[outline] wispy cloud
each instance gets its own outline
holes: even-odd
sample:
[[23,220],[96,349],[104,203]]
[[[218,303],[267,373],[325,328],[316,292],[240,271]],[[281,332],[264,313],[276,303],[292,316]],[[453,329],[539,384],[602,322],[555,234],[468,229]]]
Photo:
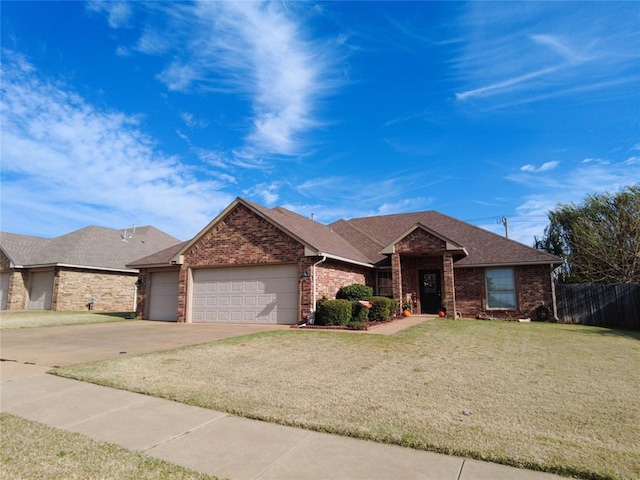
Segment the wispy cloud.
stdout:
[[130,26],[130,22],[133,15],[131,4],[125,1],[116,1],[92,0],[87,2],[87,9],[90,11],[104,14],[107,18],[109,26],[113,28],[126,28]]
[[226,183],[212,172],[196,181],[191,172],[178,158],[163,154],[145,133],[139,117],[94,107],[62,81],[42,78],[24,58],[14,52],[2,50],[2,129],[1,133],[3,230],[12,227],[22,233],[36,234],[43,230],[36,219],[51,217],[57,224],[53,230],[62,233],[91,223],[115,228],[132,223],[151,223],[179,238],[188,238],[229,202],[231,197],[222,191]]
[[238,145],[236,150],[242,152],[237,165],[258,167],[262,165],[260,158],[301,153],[308,141],[306,134],[322,122],[318,110],[318,102],[336,86],[329,45],[307,38],[299,20],[293,18],[284,4],[273,2],[219,2],[202,1],[194,3],[138,4],[139,8],[146,8],[155,20],[146,25],[135,47],[139,52],[156,55],[164,55],[170,60],[157,76],[170,90],[205,95],[210,92],[239,94],[246,97],[250,103],[252,113],[248,122],[244,145]]
[[[596,89],[605,92],[611,82],[633,84],[637,79],[634,70],[640,45],[637,29],[640,13],[634,4],[624,2],[610,3],[594,2],[577,4],[569,2],[503,2],[497,10],[495,4],[483,2],[470,2],[458,26],[465,41],[453,63],[463,88],[455,94],[458,101],[479,102],[485,108],[496,108],[572,94]],[[606,18],[623,19],[615,24],[607,23]],[[611,9],[621,10],[611,17]]]
[[555,169],[559,165],[559,161],[551,161],[543,163],[540,167],[535,167],[534,165],[528,164],[525,165],[520,168],[521,171],[526,172],[535,173],[540,172],[544,172]]
[[[509,218],[513,238],[530,245],[534,236],[541,237],[548,222],[548,212],[556,208],[558,204],[581,203],[586,195],[606,192],[615,193],[634,183],[634,179],[640,178],[640,162],[629,162],[629,160],[607,160],[595,158],[588,158],[566,168],[560,176],[553,167],[543,170],[544,165],[552,164],[558,162],[548,162],[539,167],[528,165],[523,166],[518,173],[506,176],[506,180],[522,186],[528,192],[523,195],[521,204],[516,207],[516,215]],[[494,225],[488,225],[484,227],[501,234],[501,229]]]

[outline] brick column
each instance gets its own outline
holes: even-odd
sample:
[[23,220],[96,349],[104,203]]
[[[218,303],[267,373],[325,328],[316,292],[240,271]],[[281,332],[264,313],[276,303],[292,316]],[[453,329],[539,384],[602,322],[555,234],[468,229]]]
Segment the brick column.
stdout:
[[402,281],[401,262],[399,253],[393,253],[391,257],[392,271],[392,286],[393,298],[398,302],[398,308],[401,312],[403,302]]
[[455,289],[453,263],[453,255],[449,252],[445,252],[443,256],[442,283],[442,301],[447,311],[447,316],[451,318],[456,318],[456,308]]
[[188,281],[188,269],[185,265],[181,265],[179,276],[178,295],[178,302],[177,321],[180,323],[185,323],[187,320],[187,311]]

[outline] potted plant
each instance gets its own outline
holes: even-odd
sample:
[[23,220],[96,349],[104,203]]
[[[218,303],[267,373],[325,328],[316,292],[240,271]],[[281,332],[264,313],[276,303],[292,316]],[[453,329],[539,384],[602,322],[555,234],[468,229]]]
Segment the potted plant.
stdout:
[[438,316],[442,318],[446,317],[446,306],[445,308],[444,304],[441,304],[438,310]]
[[407,301],[403,303],[403,316],[406,317],[410,316],[412,310],[413,304],[411,301]]

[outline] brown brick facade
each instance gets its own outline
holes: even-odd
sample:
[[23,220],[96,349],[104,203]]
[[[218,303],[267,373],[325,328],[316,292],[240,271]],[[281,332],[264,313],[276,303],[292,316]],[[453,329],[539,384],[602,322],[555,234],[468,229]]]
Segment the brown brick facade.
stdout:
[[96,271],[85,269],[59,269],[54,276],[54,289],[51,310],[64,311],[75,311],[88,310],[88,301],[94,294],[98,300],[93,307],[94,311],[129,312],[134,311],[135,293],[135,284],[137,280],[137,274],[133,273],[128,274],[119,272]]
[[[278,228],[256,214],[243,205],[239,205],[221,219],[207,232],[185,253],[179,277],[178,321],[183,322],[187,321],[187,304],[189,277],[189,268],[207,268],[249,265],[270,265],[288,263],[296,263],[300,274],[305,270],[309,271],[312,263],[304,255],[304,246]],[[310,280],[305,280],[301,286],[301,305],[306,306],[311,303]],[[309,313],[308,309],[300,312],[302,316]]]
[[[134,310],[136,273],[99,271],[87,269],[76,269],[59,267],[55,270],[51,306],[51,310],[64,311],[80,311],[88,309],[87,304],[93,294],[98,298],[98,302],[94,306],[95,311],[129,312]],[[36,270],[29,269],[11,269],[9,260],[4,253],[0,252],[0,273],[10,273],[6,310],[23,310],[27,308],[29,297],[30,274]]]
[[486,305],[485,268],[463,268],[455,269],[457,311],[463,316],[474,318],[479,314],[486,313],[491,317],[506,318],[530,318],[535,319],[536,310],[543,302],[551,308],[553,302],[551,284],[550,265],[533,265],[531,266],[519,266],[513,267],[516,292],[516,300],[517,306],[516,310],[488,310]]
[[330,299],[335,299],[336,294],[341,287],[352,284],[375,285],[375,278],[373,269],[343,263],[331,260],[329,260],[318,265],[316,269],[317,273],[317,299],[319,300],[324,296]]

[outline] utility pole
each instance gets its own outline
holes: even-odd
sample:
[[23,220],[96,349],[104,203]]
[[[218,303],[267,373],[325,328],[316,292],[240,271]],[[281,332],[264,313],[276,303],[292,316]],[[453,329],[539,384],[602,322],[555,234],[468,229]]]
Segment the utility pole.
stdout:
[[508,219],[506,216],[502,216],[499,220],[498,218],[498,223],[502,223],[502,224],[505,228],[505,236],[508,240],[509,236],[508,227]]

